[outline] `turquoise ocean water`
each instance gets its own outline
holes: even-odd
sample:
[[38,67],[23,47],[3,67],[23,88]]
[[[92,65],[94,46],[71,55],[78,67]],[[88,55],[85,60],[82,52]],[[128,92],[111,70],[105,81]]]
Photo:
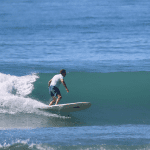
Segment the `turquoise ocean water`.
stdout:
[[[40,0],[6,0],[0,2],[0,119],[0,149],[12,150],[17,149],[19,150],[26,149],[40,150],[45,149],[49,150],[62,149],[88,150],[91,149],[150,149],[150,55],[150,2],[147,0],[140,1],[118,0],[93,0],[95,1],[85,0],[81,1],[77,0],[60,0],[56,1]],[[54,113],[47,111],[42,111],[37,108],[49,104],[51,99],[48,91],[47,84],[50,79],[63,68],[67,70],[67,74],[65,81],[69,90],[69,94],[61,84],[60,89],[63,98],[59,103],[68,103],[84,101],[91,102],[91,107],[83,111],[68,113]]]

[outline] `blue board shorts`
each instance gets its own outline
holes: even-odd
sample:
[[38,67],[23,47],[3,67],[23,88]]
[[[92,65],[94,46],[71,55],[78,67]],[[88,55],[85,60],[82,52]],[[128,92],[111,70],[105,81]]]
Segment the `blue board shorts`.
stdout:
[[55,86],[50,86],[49,89],[50,95],[53,96],[51,97],[56,96],[60,94],[60,90]]

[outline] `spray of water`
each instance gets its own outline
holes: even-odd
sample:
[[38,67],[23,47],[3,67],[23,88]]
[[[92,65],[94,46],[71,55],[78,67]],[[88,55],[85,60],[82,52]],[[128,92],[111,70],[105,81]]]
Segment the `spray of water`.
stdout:
[[53,116],[57,117],[58,115],[45,112],[39,110],[38,108],[40,107],[44,107],[46,105],[36,100],[29,97],[28,96],[32,91],[34,88],[34,82],[39,78],[37,74],[33,74],[19,77],[18,76],[8,75],[1,73],[0,74],[0,113],[16,114],[17,113],[34,113],[40,115]]

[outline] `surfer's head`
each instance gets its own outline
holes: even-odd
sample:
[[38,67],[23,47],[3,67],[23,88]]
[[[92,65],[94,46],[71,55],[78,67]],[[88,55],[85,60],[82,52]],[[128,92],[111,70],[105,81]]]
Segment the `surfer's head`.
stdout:
[[60,75],[61,73],[63,77],[64,76],[65,78],[66,74],[66,70],[65,69],[61,69],[60,71]]

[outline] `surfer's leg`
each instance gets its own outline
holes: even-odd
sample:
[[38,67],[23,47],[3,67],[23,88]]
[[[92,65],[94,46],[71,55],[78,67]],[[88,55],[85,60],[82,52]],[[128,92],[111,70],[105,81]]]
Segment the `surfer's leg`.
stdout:
[[53,105],[52,104],[56,102],[56,97],[55,96],[51,97],[54,99],[50,102],[49,106]]
[[58,96],[57,100],[55,105],[57,105],[61,99],[62,98],[61,94],[56,95]]

